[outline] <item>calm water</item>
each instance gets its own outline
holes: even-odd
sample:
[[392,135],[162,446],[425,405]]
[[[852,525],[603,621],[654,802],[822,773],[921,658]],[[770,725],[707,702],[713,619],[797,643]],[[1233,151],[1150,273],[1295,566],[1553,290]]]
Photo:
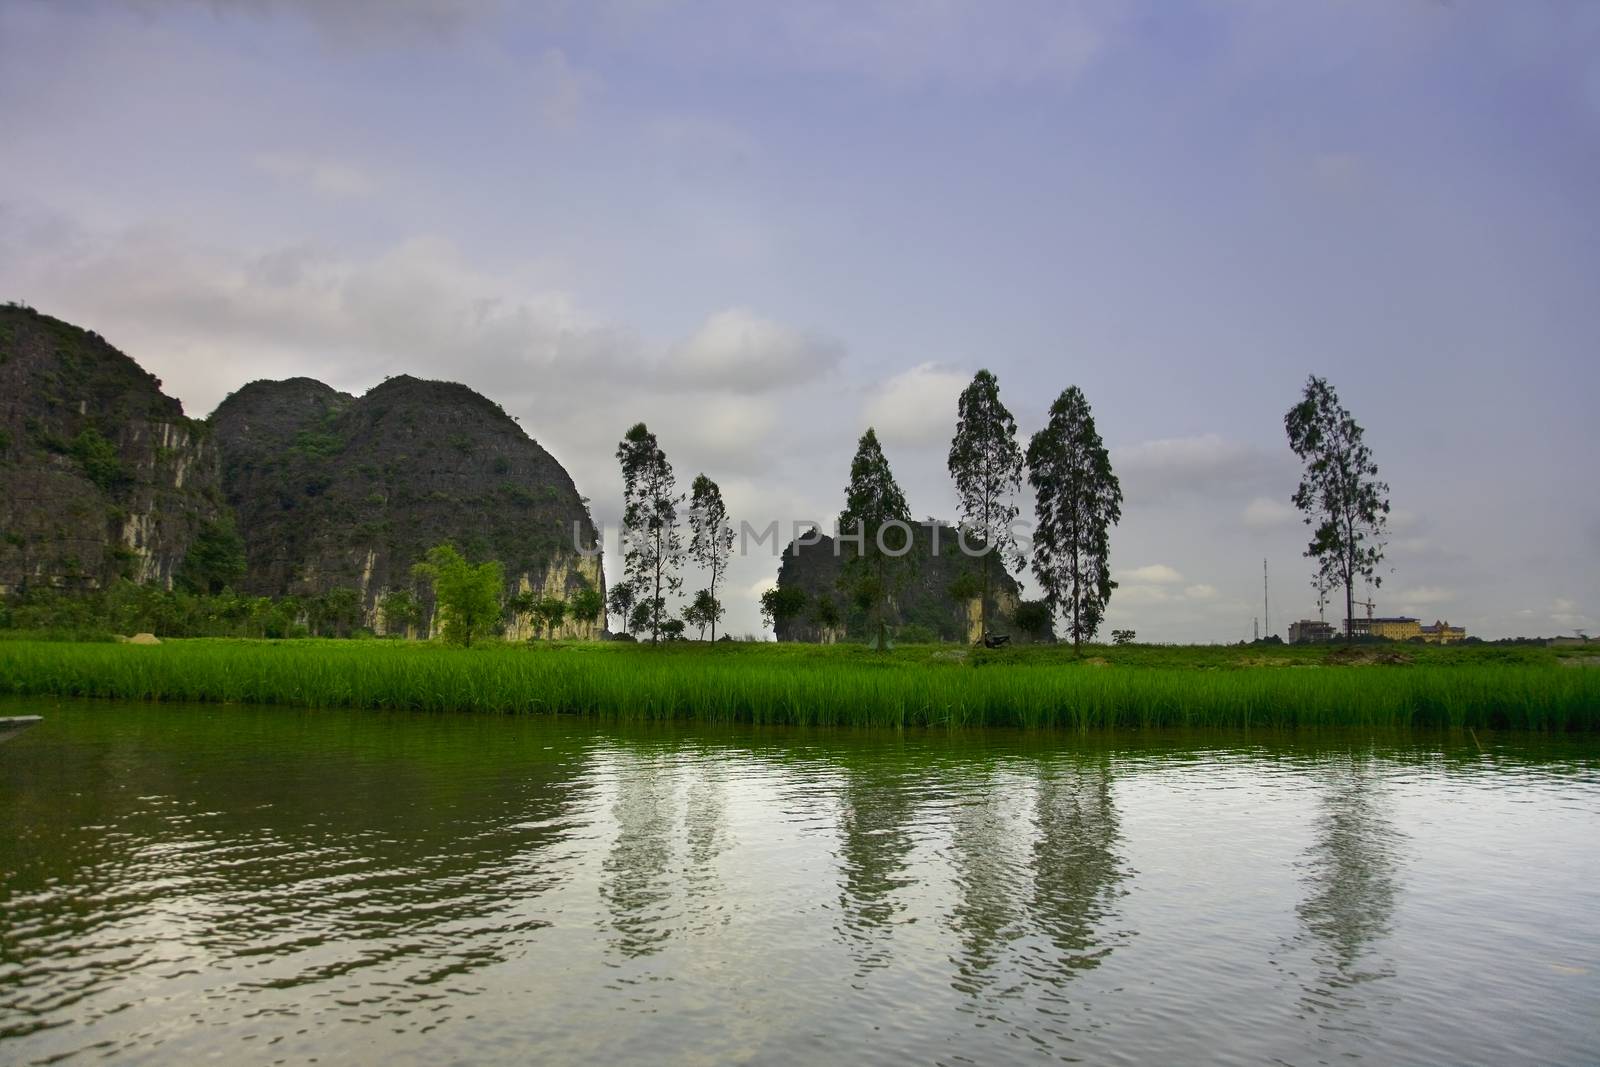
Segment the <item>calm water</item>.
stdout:
[[47,723],[0,746],[0,1061],[254,1062],[731,1061],[902,1062],[1595,1063],[1600,1047],[1600,743],[1472,738],[1170,736],[1094,739],[588,727],[572,721],[259,709],[10,704],[0,714],[45,713]]

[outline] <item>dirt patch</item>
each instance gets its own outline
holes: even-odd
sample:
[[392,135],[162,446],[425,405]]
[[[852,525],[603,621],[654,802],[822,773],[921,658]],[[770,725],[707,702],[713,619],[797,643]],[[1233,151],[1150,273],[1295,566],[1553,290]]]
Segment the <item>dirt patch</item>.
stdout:
[[1573,667],[1589,667],[1600,666],[1600,656],[1583,656],[1579,657],[1563,657],[1559,660],[1563,665]]
[[1330,665],[1374,665],[1378,664],[1397,665],[1406,665],[1414,662],[1413,657],[1405,653],[1391,650],[1348,647],[1330,649],[1325,658],[1325,662]]

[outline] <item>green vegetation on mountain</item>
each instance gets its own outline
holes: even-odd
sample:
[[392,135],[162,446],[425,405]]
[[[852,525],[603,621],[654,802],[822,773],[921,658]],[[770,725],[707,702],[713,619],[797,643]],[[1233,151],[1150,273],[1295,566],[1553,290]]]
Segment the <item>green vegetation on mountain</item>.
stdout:
[[0,305],[0,593],[13,594],[37,587],[93,590],[120,578],[170,586],[202,531],[227,519],[220,484],[217,447],[206,424],[185,417],[180,403],[161,392],[161,382],[99,336],[18,304]]
[[[222,450],[224,487],[244,542],[247,565],[243,591],[255,595],[316,597],[336,587],[356,590],[367,626],[391,629],[379,608],[391,592],[404,591],[421,599],[423,618],[432,618],[432,592],[414,581],[412,569],[434,547],[449,541],[468,559],[501,563],[511,595],[524,591],[565,600],[604,584],[598,557],[583,557],[574,544],[592,545],[596,534],[588,509],[565,470],[496,404],[462,385],[398,375],[356,398],[309,379],[251,383],[226,398],[211,417]],[[594,634],[593,622],[573,622],[571,634]],[[531,633],[538,624],[519,615],[510,621]]]

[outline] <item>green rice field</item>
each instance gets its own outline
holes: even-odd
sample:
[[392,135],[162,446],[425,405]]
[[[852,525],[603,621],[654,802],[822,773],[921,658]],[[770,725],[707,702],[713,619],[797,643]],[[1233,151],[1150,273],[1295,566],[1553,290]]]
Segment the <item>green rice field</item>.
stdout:
[[191,639],[152,645],[0,640],[0,693],[17,695],[501,713],[557,713],[616,719],[892,727],[992,726],[1043,729],[1344,726],[1589,731],[1600,726],[1600,657],[1591,649],[1498,648],[1146,646],[1086,648],[1080,657],[1062,646],[989,651],[943,646],[908,646],[884,656],[857,647],[750,644],[642,646],[619,643],[496,644],[464,649],[435,644],[379,641]]

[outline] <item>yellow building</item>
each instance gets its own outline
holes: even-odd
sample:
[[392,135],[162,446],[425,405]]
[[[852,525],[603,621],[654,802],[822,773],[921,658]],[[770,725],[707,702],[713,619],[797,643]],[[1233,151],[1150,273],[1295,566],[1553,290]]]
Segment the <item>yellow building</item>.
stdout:
[[1368,619],[1359,618],[1352,620],[1352,631],[1357,636],[1370,636],[1395,641],[1404,641],[1423,636],[1423,630],[1418,619],[1409,617],[1381,617]]
[[1456,643],[1465,639],[1466,633],[1464,627],[1452,626],[1447,622],[1437,620],[1432,626],[1424,625],[1420,627],[1422,639],[1428,643],[1441,644]]

